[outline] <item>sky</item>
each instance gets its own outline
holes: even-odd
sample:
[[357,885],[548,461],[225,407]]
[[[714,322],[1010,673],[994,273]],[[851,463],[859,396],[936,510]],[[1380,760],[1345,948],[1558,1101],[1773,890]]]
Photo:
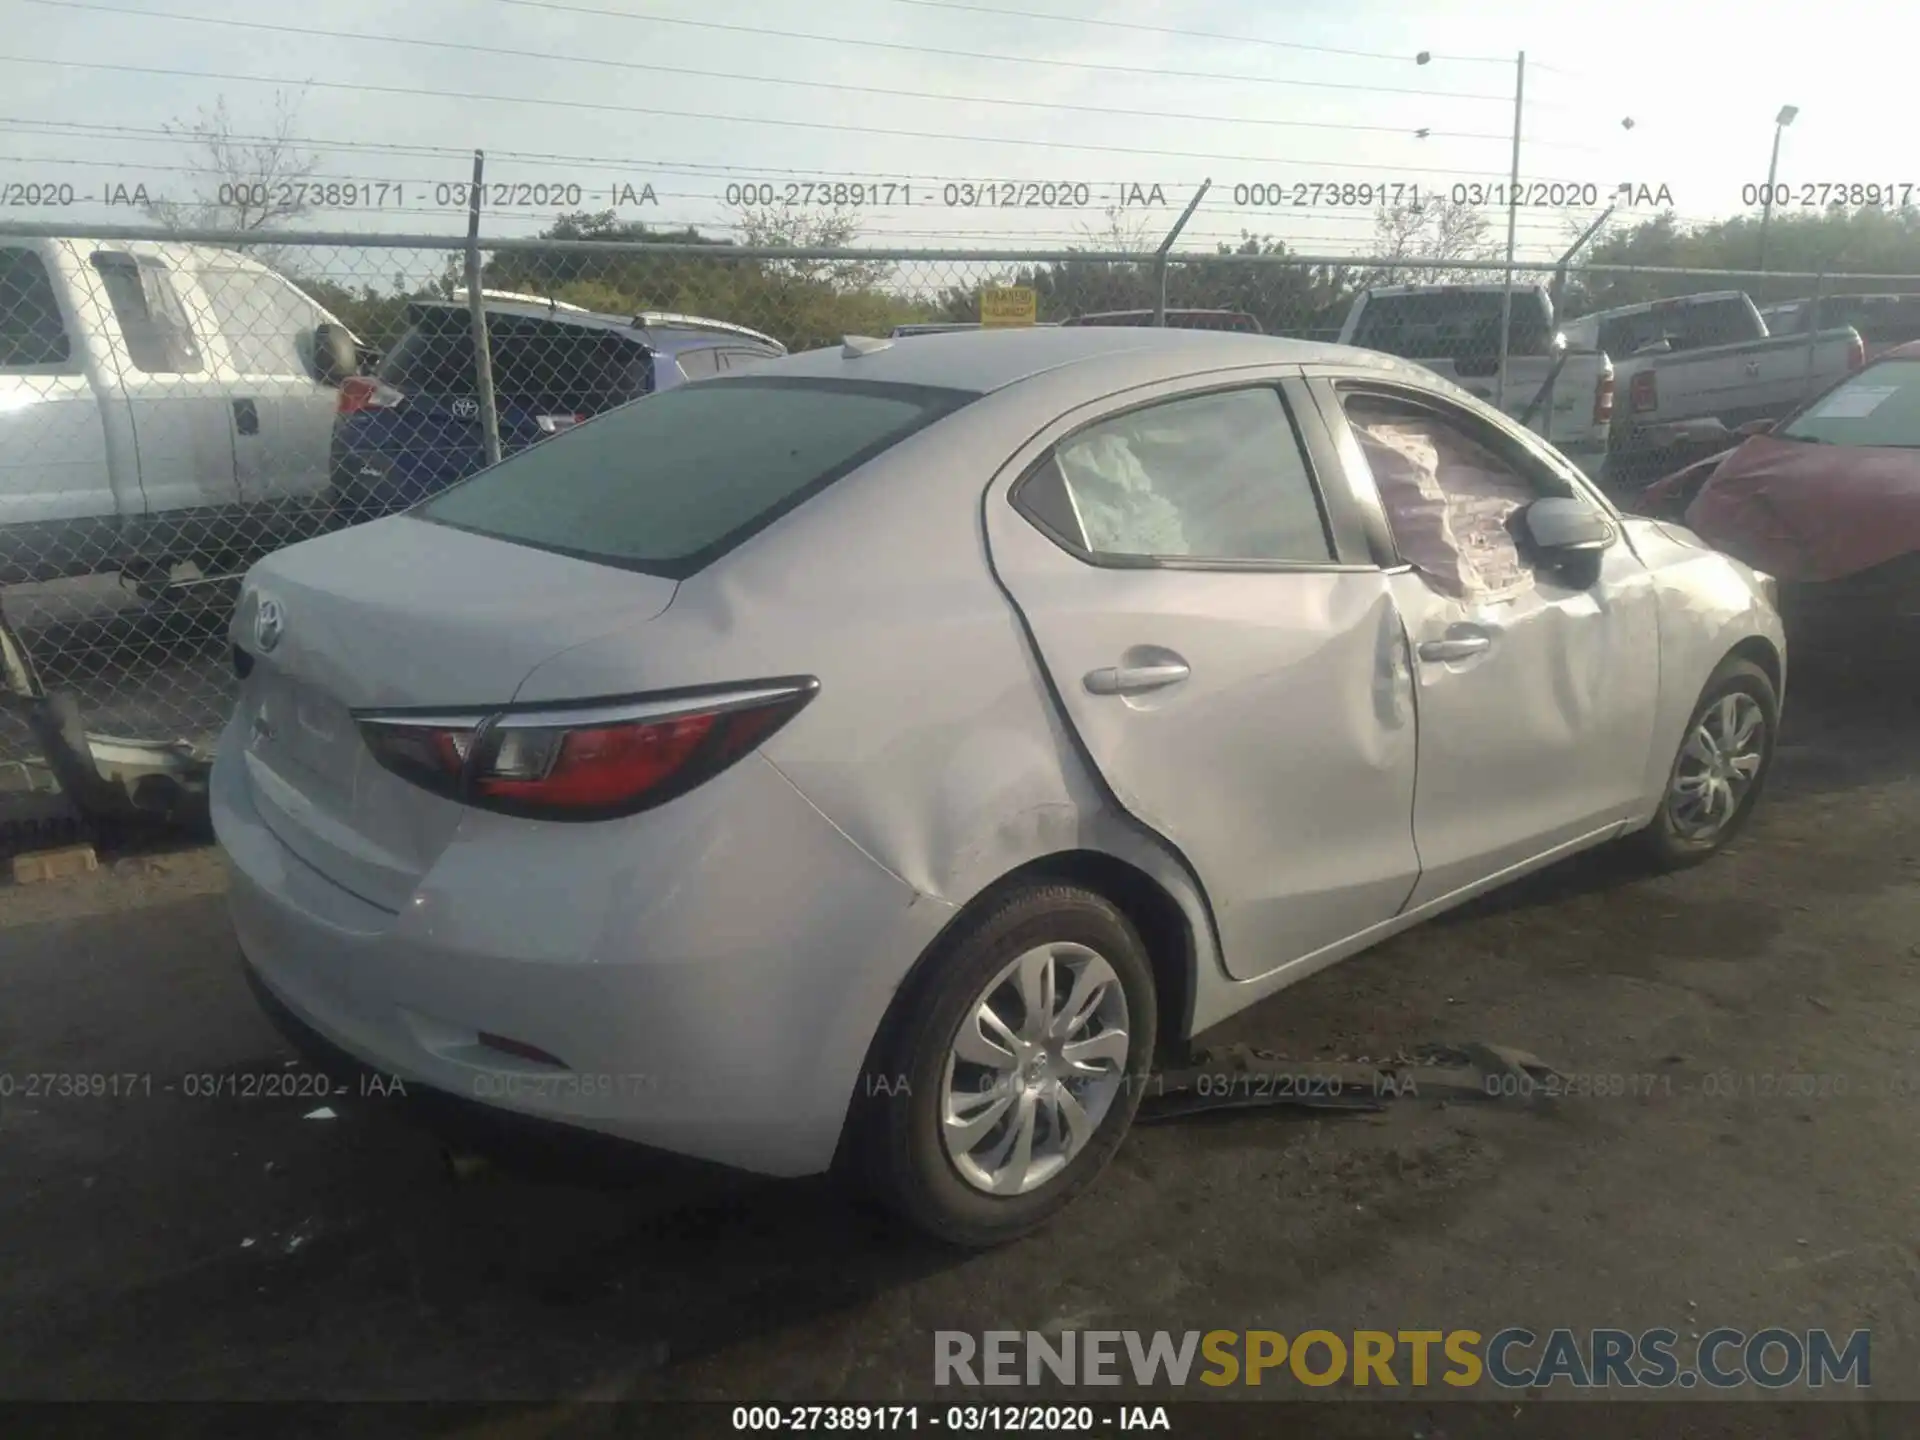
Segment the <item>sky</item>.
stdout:
[[1782,139],[1779,181],[1795,187],[1873,183],[1920,201],[1920,174],[1902,130],[1874,114],[1911,68],[1889,9],[1843,0],[1807,8],[1700,0],[1609,0],[1603,7],[1552,0],[1339,0],[839,0],[807,6],[753,0],[381,0],[0,0],[0,220],[135,223],[138,212],[103,201],[135,187],[185,200],[206,180],[164,129],[223,99],[239,133],[269,131],[277,102],[295,106],[294,131],[318,161],[313,180],[361,184],[303,224],[337,232],[461,233],[472,149],[487,151],[486,234],[531,234],[561,210],[617,208],[621,218],[728,234],[742,197],[805,200],[804,185],[864,184],[843,192],[863,245],[1059,247],[1166,232],[1204,179],[1213,181],[1178,248],[1207,248],[1251,230],[1310,254],[1367,254],[1375,202],[1427,193],[1478,201],[1503,242],[1515,115],[1516,51],[1526,50],[1516,240],[1521,257],[1553,257],[1610,203],[1627,223],[1669,207],[1691,222],[1741,212],[1765,179],[1780,106],[1801,111]]

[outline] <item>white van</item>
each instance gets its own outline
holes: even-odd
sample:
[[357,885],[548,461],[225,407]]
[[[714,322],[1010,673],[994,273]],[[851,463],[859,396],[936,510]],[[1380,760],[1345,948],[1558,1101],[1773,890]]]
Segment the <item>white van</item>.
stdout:
[[278,544],[314,532],[327,485],[337,382],[357,369],[357,343],[341,323],[283,276],[238,252],[194,245],[63,238],[0,238],[0,583],[30,583],[83,574],[162,569],[190,560],[205,574],[231,573]]

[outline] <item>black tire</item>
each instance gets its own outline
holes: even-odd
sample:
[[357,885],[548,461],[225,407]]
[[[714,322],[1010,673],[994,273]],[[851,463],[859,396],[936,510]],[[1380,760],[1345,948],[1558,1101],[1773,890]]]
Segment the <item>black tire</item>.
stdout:
[[[1631,837],[1643,861],[1658,871],[1673,871],[1697,865],[1716,854],[1741,833],[1760,798],[1771,767],[1779,725],[1779,700],[1771,679],[1755,663],[1730,657],[1710,677],[1683,733],[1682,750],[1675,755],[1661,799],[1660,809],[1651,824]],[[1688,835],[1675,819],[1673,786],[1686,745],[1711,708],[1735,692],[1747,695],[1759,706],[1764,725],[1759,769],[1737,804],[1732,815],[1709,835]]]
[[[1040,1227],[1091,1185],[1112,1159],[1131,1123],[1153,1063],[1157,1023],[1154,979],[1143,942],[1122,912],[1104,897],[1073,885],[1039,884],[1019,888],[998,899],[946,938],[897,1005],[856,1094],[850,1135],[859,1175],[874,1197],[925,1233],[952,1245],[978,1249],[1008,1243]],[[1093,950],[1111,966],[1126,1000],[1129,1047],[1122,1085],[1090,1138],[1058,1174],[1024,1194],[991,1195],[965,1180],[946,1152],[941,1133],[947,1060],[960,1026],[998,974],[1023,953],[1049,942],[1075,943]]]

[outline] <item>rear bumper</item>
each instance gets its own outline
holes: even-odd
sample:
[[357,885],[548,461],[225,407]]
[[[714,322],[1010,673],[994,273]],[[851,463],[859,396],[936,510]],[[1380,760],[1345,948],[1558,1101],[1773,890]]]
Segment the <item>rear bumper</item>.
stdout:
[[[604,825],[539,825],[474,814],[396,915],[356,897],[301,861],[268,829],[252,801],[236,732],[231,726],[214,765],[210,808],[230,869],[229,905],[239,944],[259,984],[302,1026],[369,1067],[459,1099],[772,1176],[813,1174],[830,1167],[871,1038],[898,983],[943,920],[946,909],[922,898],[848,842],[768,763],[756,756],[655,813]],[[483,1045],[482,1033],[537,1047],[565,1064],[539,1064]]]

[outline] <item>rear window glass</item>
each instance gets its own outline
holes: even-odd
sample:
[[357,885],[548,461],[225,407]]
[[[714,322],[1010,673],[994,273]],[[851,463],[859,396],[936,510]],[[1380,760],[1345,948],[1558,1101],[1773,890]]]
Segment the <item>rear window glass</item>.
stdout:
[[[495,389],[501,400],[531,409],[592,415],[647,393],[651,387],[651,356],[639,341],[616,333],[508,315],[489,315],[487,326]],[[477,394],[471,319],[464,311],[435,312],[413,326],[383,360],[377,377],[406,393],[459,396]]]
[[1867,367],[1829,391],[1779,427],[1774,433],[1782,438],[1813,443],[1894,448],[1920,448],[1920,360],[1888,360]]
[[748,377],[669,389],[519,453],[425,503],[413,515],[499,538],[673,578],[688,576],[849,471],[976,397],[969,392],[900,385]]
[[[1463,291],[1370,296],[1362,310],[1351,344],[1408,359],[1495,362],[1498,356],[1503,295],[1496,291]],[[1509,355],[1532,356],[1547,354],[1552,340],[1551,328],[1537,292],[1517,289],[1513,294],[1508,346]]]

